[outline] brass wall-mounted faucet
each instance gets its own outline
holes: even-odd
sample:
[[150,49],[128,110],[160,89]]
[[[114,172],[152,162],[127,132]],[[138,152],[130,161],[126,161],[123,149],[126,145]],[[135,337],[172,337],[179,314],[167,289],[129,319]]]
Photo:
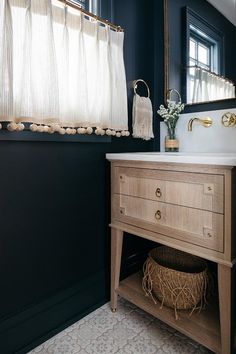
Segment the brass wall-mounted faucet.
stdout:
[[200,123],[202,125],[207,128],[208,127],[212,126],[213,122],[211,118],[209,117],[204,118],[202,119],[195,117],[196,118],[191,118],[188,123],[188,131],[192,131],[192,126],[194,121],[196,121]]

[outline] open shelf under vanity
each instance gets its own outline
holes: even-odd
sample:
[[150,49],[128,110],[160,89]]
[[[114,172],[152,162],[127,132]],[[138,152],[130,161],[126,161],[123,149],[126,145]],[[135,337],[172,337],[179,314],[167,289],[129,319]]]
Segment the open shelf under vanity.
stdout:
[[142,286],[142,273],[138,272],[121,281],[118,288],[116,289],[116,293],[123,298],[134,304],[143,310],[171,326],[199,343],[203,344],[206,347],[216,353],[220,353],[219,348],[221,347],[220,334],[220,326],[218,304],[217,298],[216,300],[211,298],[205,309],[202,309],[200,313],[197,309],[190,317],[190,311],[177,310],[180,318],[176,321],[174,314],[174,310],[166,306],[161,307],[160,302],[154,303],[151,297],[145,296]]

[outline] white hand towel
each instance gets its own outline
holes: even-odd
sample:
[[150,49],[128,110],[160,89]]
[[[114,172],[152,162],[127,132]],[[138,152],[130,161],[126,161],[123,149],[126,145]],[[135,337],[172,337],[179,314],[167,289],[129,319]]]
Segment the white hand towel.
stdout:
[[137,138],[141,138],[145,140],[149,140],[154,137],[153,132],[153,114],[152,105],[151,101],[149,97],[141,97],[137,94],[134,94],[133,105],[133,137]]

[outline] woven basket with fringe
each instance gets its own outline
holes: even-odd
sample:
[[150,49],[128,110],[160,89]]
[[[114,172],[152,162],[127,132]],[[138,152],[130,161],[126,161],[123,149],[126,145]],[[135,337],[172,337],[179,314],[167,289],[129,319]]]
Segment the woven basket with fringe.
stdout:
[[165,246],[161,246],[152,250],[149,254],[143,269],[144,273],[142,285],[146,295],[151,297],[156,304],[156,297],[161,303],[161,309],[163,305],[165,305],[174,309],[175,313],[175,318],[178,319],[178,309],[185,310],[191,309],[190,315],[197,309],[201,310],[206,301],[206,294],[208,281],[207,268],[206,262],[200,258]]

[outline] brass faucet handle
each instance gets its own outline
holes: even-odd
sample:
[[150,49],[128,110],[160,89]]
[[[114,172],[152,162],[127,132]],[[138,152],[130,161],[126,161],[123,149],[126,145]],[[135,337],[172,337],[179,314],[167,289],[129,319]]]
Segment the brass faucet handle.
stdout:
[[236,115],[234,113],[228,112],[223,115],[221,120],[223,125],[225,126],[223,127],[231,127],[235,125],[236,125]]
[[207,118],[203,118],[202,121],[202,125],[205,127],[211,127],[213,122],[212,123],[212,119],[209,117],[205,117]]

